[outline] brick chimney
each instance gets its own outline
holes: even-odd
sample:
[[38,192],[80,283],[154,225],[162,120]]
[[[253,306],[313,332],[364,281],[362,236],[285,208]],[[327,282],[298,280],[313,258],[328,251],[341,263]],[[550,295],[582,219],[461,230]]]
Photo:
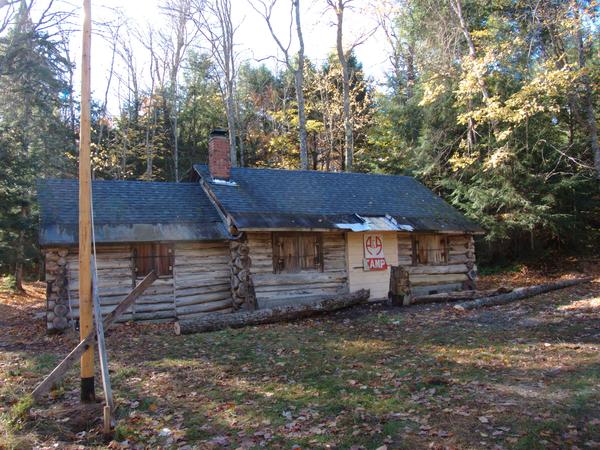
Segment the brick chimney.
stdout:
[[228,180],[230,179],[231,164],[228,134],[227,130],[218,128],[212,131],[209,136],[208,153],[208,165],[210,174],[213,179]]

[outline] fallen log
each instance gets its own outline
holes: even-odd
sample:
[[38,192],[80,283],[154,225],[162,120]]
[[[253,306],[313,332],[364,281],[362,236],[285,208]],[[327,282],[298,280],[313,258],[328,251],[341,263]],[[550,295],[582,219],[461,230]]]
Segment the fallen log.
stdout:
[[593,277],[584,277],[575,279],[565,280],[544,284],[514,289],[512,292],[493,296],[486,297],[471,301],[461,303],[454,305],[454,308],[462,311],[469,310],[481,307],[500,305],[509,303],[551,291],[560,289],[591,281]]
[[491,297],[506,293],[512,292],[513,288],[501,287],[500,288],[487,290],[469,290],[449,292],[445,292],[434,294],[425,295],[413,297],[411,304],[443,303],[444,302],[463,301],[477,299],[487,297]]
[[300,319],[353,306],[367,301],[371,291],[362,289],[356,292],[329,297],[312,304],[294,304],[250,311],[245,311],[227,314],[212,314],[193,319],[179,321],[175,323],[175,335],[198,333],[221,330],[227,328],[237,328],[246,326],[273,323]]

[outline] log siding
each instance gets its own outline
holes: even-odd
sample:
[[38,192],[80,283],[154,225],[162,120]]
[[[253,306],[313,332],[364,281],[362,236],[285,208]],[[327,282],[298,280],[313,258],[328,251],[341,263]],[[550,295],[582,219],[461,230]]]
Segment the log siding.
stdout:
[[257,299],[260,306],[260,301],[285,301],[290,298],[340,294],[348,291],[348,277],[346,269],[346,254],[345,237],[343,232],[321,232],[323,265],[322,270],[311,270],[294,273],[275,273],[273,255],[272,232],[247,232],[247,238],[252,264],[251,270]]
[[447,263],[417,265],[414,256],[414,242],[412,233],[398,233],[398,263],[410,273],[411,294],[415,296],[460,290],[474,286],[477,277],[476,270],[474,241],[472,235],[458,234],[446,235],[447,245]]
[[[176,319],[197,317],[214,312],[231,312],[230,262],[228,242],[216,242],[210,243],[192,242],[174,244],[174,256],[173,275],[160,277],[135,302],[131,309],[120,317],[118,321],[172,321]],[[97,259],[98,284],[103,316],[110,313],[141,279],[135,276],[133,246],[125,245],[114,246],[97,246]],[[78,281],[78,255],[73,247],[65,257],[68,305],[67,319],[79,319]],[[48,328],[58,328],[52,324],[54,317],[49,315]],[[56,301],[48,304],[48,308],[55,308]]]

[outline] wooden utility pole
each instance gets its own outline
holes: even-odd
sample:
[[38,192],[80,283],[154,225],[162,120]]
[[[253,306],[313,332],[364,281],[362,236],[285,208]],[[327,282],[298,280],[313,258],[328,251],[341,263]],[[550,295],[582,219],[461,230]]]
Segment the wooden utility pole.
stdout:
[[[79,157],[79,285],[80,339],[84,340],[93,330],[93,313],[91,263],[91,178],[90,145],[91,138],[90,109],[91,94],[90,77],[91,18],[91,0],[83,0],[84,19],[83,17],[81,92],[80,140]],[[81,355],[81,368],[80,372],[81,384],[81,402],[95,402],[94,374],[94,348],[93,344]]]

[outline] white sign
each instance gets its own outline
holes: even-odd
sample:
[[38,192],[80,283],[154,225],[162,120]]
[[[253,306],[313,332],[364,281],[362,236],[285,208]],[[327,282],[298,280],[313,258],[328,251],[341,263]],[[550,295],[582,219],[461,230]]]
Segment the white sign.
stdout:
[[387,269],[387,264],[384,256],[383,241],[383,236],[378,234],[371,234],[365,233],[363,238],[364,260],[364,270],[372,271],[385,270]]

